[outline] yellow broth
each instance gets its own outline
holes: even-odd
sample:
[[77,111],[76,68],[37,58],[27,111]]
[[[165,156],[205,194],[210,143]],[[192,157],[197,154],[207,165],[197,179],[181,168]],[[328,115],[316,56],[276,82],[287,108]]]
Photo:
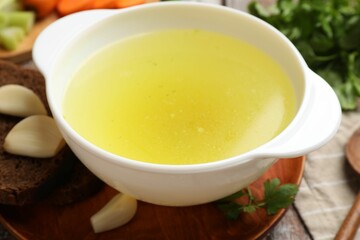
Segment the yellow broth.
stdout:
[[140,161],[163,164],[195,164],[215,161],[235,156],[260,146],[278,135],[293,119],[296,109],[295,93],[287,75],[276,61],[257,48],[243,41],[217,33],[194,29],[174,30],[157,31],[129,37],[101,49],[84,62],[70,81],[63,103],[63,115],[67,122],[83,137],[94,144],[112,153],[128,158]]

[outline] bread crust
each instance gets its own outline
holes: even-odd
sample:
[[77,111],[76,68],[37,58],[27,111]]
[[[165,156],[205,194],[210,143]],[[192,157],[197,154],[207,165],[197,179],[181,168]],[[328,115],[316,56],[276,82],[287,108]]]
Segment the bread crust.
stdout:
[[[10,154],[4,151],[3,146],[4,140],[9,131],[21,120],[21,118],[0,114],[0,204],[21,205],[34,203],[45,196],[60,182],[64,181],[69,174],[74,160],[65,156],[71,151],[68,147],[63,150],[54,158],[40,159],[25,157]],[[0,61],[0,86],[8,84],[17,84],[22,85],[31,89],[37,94],[46,106],[48,112],[50,112],[46,103],[45,86],[45,82],[43,76],[38,72],[34,70],[23,69],[16,65],[5,61]]]
[[[53,197],[49,198],[57,204],[65,204],[79,200],[99,190],[103,183],[86,169],[74,155],[67,145],[59,154],[52,158],[39,159],[19,156],[8,153],[4,151],[3,146],[4,140],[9,131],[21,120],[21,118],[0,114],[0,204],[19,205],[31,204],[36,202],[52,193]],[[35,70],[25,69],[12,63],[0,60],[0,86],[8,84],[19,84],[31,89],[37,94],[45,105],[49,114],[50,112],[46,99],[45,88],[45,81],[41,73]],[[86,185],[93,184],[93,187]]]

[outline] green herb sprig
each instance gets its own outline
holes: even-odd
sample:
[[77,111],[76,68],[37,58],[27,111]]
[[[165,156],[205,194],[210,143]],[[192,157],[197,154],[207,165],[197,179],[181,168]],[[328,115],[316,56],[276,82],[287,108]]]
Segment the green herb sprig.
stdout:
[[[272,215],[276,213],[281,209],[289,207],[294,201],[296,195],[298,191],[298,186],[294,184],[282,184],[278,178],[273,178],[275,179],[264,181],[264,199],[260,200],[256,199],[252,193],[251,189],[249,187],[217,201],[216,203],[219,209],[224,213],[227,218],[232,220],[236,220],[242,212],[246,213],[250,213],[254,212],[260,208],[264,208],[268,215]],[[248,201],[247,204],[241,204],[235,200],[242,197],[247,197]]]
[[274,26],[290,39],[298,49],[311,69],[324,78],[334,89],[344,110],[354,110],[357,106],[356,101],[360,95],[360,0],[300,0],[296,1],[290,0],[277,0],[273,5],[266,7],[257,2],[253,2],[248,5],[249,12]]

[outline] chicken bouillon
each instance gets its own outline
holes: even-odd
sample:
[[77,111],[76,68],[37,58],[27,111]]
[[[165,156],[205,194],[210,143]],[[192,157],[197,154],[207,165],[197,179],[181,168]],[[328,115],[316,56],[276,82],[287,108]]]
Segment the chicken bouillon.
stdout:
[[294,90],[287,75],[276,61],[262,51],[248,43],[222,34],[196,29],[173,29],[146,33],[125,38],[98,51],[82,64],[70,81],[63,103],[63,115],[67,122],[83,137],[94,144],[112,153],[131,159],[147,162],[163,164],[193,164],[215,161],[235,156],[260,146],[273,138],[285,128],[293,118],[296,110],[296,100]]

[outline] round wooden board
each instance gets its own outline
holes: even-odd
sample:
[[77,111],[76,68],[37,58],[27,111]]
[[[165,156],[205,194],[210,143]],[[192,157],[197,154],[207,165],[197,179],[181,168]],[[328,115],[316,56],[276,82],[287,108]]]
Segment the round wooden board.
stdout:
[[37,21],[31,31],[22,42],[18,47],[16,50],[11,51],[7,51],[3,49],[0,48],[0,59],[8,60],[17,63],[23,62],[31,59],[32,48],[34,44],[37,37],[41,32],[44,29],[58,18],[56,14],[53,14],[41,20]]
[[[285,209],[274,215],[268,216],[263,209],[251,214],[242,214],[238,220],[234,221],[227,220],[214,204],[207,204],[189,207],[166,207],[140,202],[136,216],[126,225],[117,229],[99,234],[93,233],[89,219],[96,212],[117,192],[109,187],[105,187],[101,192],[84,201],[63,207],[57,207],[39,203],[33,206],[20,207],[0,206],[0,221],[16,238],[24,240],[42,240],[85,239],[89,240],[150,239],[197,239],[228,239],[259,239],[284,215]],[[303,176],[305,157],[300,157],[291,159],[280,159],[260,178],[250,186],[255,196],[262,197],[264,180],[278,177],[282,183],[292,183],[299,184]]]

